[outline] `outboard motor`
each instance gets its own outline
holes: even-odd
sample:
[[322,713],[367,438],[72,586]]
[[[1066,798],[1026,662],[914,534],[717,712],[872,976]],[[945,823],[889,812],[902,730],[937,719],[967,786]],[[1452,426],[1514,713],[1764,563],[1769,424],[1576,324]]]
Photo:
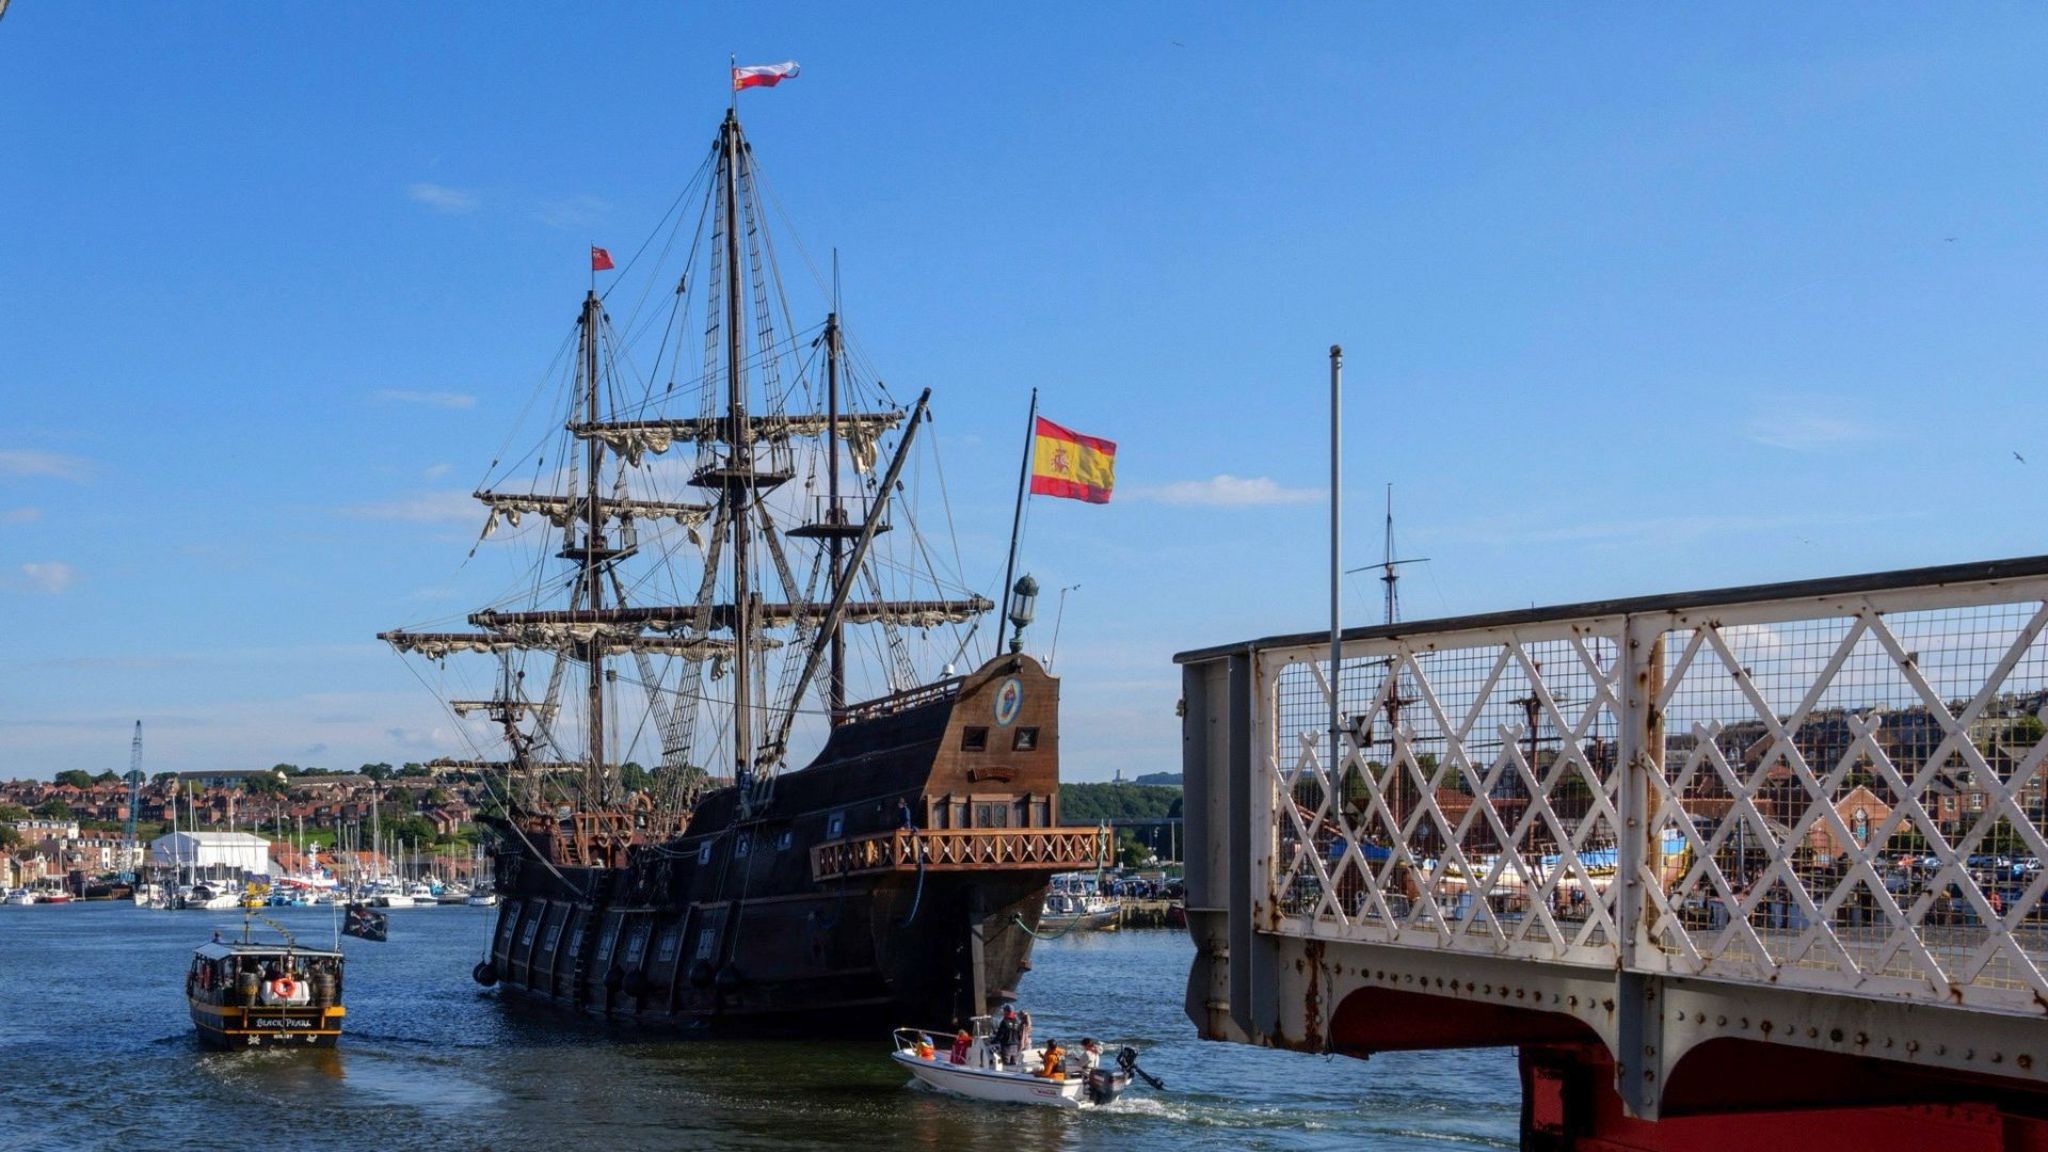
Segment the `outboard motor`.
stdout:
[[1129,1076],[1099,1067],[1088,1072],[1085,1090],[1088,1100],[1095,1105],[1108,1105],[1129,1085]]
[[1135,1048],[1127,1046],[1120,1050],[1117,1056],[1117,1066],[1127,1079],[1133,1076],[1141,1079],[1155,1090],[1165,1091],[1164,1082],[1137,1066],[1137,1053]]

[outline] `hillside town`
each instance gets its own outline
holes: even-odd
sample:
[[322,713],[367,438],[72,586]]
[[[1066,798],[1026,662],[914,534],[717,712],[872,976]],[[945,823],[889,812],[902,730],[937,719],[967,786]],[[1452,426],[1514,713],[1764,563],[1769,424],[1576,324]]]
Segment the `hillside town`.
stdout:
[[160,774],[133,783],[110,771],[93,776],[79,770],[60,771],[55,778],[0,781],[0,887],[11,889],[141,869],[150,842],[180,829],[190,833],[255,833],[265,841],[277,875],[305,871],[307,850],[342,843],[360,843],[373,824],[417,854],[451,856],[466,867],[476,835],[474,815],[490,806],[489,791],[479,774],[429,765],[366,764],[355,772],[326,772],[284,764],[265,769],[222,769]]

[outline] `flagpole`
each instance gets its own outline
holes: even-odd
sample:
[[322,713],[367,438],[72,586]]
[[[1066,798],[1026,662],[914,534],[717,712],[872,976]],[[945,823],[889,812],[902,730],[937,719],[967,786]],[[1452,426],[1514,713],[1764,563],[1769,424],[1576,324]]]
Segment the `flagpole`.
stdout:
[[[996,601],[999,614],[1003,611],[1008,601],[1018,548],[1022,509],[1024,502],[1035,440],[1036,406],[1037,388],[1031,390],[1030,409],[1027,418],[1027,430],[1020,470],[1006,570]],[[1001,626],[997,630],[997,651],[1000,652]]]
[[1340,589],[1341,469],[1341,387],[1342,351],[1340,345],[1330,346],[1330,573],[1329,577],[1330,617],[1329,650],[1330,654],[1329,755],[1325,765],[1329,787],[1339,787],[1341,779],[1341,643]]
[[729,54],[729,66],[728,81],[730,89],[729,97],[731,114],[736,120],[737,94],[739,88],[736,75],[737,65],[736,53]]

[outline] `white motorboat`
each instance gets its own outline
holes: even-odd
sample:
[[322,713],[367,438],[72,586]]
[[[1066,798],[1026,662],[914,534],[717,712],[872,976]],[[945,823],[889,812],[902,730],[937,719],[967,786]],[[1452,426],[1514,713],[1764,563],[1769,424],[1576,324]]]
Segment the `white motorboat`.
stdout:
[[493,891],[473,892],[463,899],[465,905],[477,907],[495,907],[498,903],[498,895]]
[[4,904],[22,906],[33,905],[39,902],[37,896],[25,887],[7,892]]
[[921,1083],[941,1091],[988,1102],[1035,1104],[1077,1109],[1108,1105],[1128,1087],[1134,1075],[1141,1076],[1156,1088],[1164,1086],[1136,1066],[1136,1050],[1128,1047],[1118,1052],[1115,1068],[1098,1067],[1099,1048],[1085,1051],[1082,1045],[1055,1057],[1058,1076],[1040,1074],[1046,1063],[1045,1047],[1023,1050],[1015,1066],[1005,1066],[991,1040],[989,1017],[975,1017],[971,1032],[943,1047],[933,1044],[930,1033],[914,1029],[896,1030],[890,1057]]
[[374,894],[369,897],[368,902],[369,907],[386,909],[403,908],[411,908],[416,906],[415,898],[409,894],[394,891]]
[[215,887],[205,883],[199,883],[181,890],[177,902],[177,907],[190,910],[219,910],[241,907],[242,896],[231,886]]
[[1063,932],[1071,930],[1104,930],[1117,928],[1120,911],[1120,900],[1100,895],[1093,877],[1082,872],[1055,876],[1050,885],[1042,908],[1039,930],[1050,932]]

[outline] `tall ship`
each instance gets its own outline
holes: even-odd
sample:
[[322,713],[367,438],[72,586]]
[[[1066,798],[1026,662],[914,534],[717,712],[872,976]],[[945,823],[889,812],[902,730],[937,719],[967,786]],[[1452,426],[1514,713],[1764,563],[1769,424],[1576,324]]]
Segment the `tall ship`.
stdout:
[[513,591],[463,619],[380,633],[380,638],[471,686],[446,701],[473,754],[436,764],[482,775],[494,797],[496,923],[476,980],[513,997],[612,1019],[683,1028],[809,1033],[870,1031],[908,1021],[970,1020],[1015,995],[1053,873],[1096,866],[1103,848],[1096,832],[1058,824],[1059,684],[1021,645],[1036,586],[1024,577],[1007,605],[1008,640],[992,601],[966,584],[950,541],[918,529],[919,517],[951,527],[930,435],[930,391],[898,403],[840,320],[837,278],[811,268],[822,306],[801,322],[769,245],[767,191],[734,107],[693,180],[648,241],[597,288],[611,253],[592,249],[593,281],[546,385],[559,402],[531,450],[496,460],[475,495],[486,523],[474,556],[509,547]]

